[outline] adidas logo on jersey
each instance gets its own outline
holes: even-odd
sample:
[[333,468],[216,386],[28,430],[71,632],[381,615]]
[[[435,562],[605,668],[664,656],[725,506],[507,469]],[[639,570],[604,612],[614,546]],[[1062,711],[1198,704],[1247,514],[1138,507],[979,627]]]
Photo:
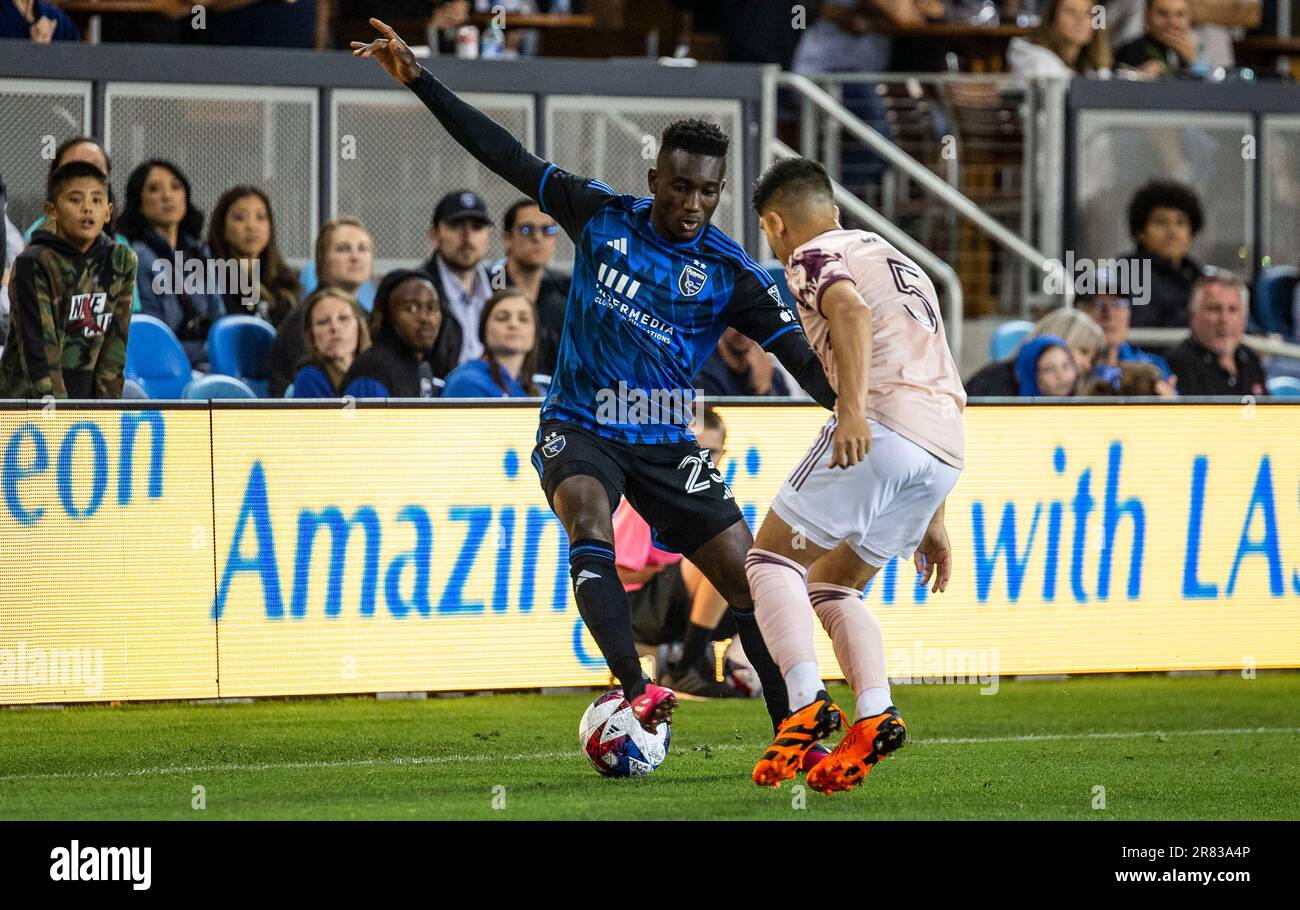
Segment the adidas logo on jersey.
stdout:
[[626,237],[625,237],[607,241],[606,245],[621,253],[626,256],[628,252],[628,238]]
[[599,268],[598,277],[599,281],[617,294],[625,294],[628,300],[634,300],[641,285],[640,282],[621,272],[602,263]]

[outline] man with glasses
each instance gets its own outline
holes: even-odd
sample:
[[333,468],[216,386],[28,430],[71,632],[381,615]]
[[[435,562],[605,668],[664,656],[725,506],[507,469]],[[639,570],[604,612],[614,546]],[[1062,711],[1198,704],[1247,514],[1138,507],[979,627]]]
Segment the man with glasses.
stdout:
[[515,287],[524,291],[536,305],[538,319],[538,348],[537,371],[548,376],[553,375],[558,352],[570,283],[570,279],[566,274],[548,267],[554,256],[560,228],[555,220],[541,211],[535,200],[523,198],[512,205],[505,214],[503,224],[503,240],[507,255],[489,266],[493,289]]
[[1170,375],[1169,365],[1163,358],[1140,349],[1128,340],[1131,322],[1131,308],[1129,298],[1120,295],[1101,293],[1079,301],[1079,307],[1101,327],[1104,337],[1104,345],[1094,361],[1094,367],[1118,367],[1121,362],[1132,361],[1150,363],[1158,369],[1163,379],[1167,380]]

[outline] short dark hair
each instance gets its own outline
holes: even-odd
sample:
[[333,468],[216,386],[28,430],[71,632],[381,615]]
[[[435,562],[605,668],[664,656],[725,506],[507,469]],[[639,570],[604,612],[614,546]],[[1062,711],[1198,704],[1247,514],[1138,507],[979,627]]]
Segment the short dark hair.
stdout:
[[61,165],[51,173],[47,182],[47,190],[46,201],[52,203],[56,201],[59,193],[68,182],[80,178],[92,178],[102,184],[107,192],[108,186],[108,178],[101,170],[87,162],[75,161]]
[[674,122],[664,129],[661,138],[661,150],[667,152],[681,150],[691,154],[698,154],[710,157],[725,158],[729,149],[730,139],[717,124],[697,119],[682,119]]
[[775,162],[758,180],[753,191],[752,202],[754,210],[760,214],[777,194],[800,197],[823,195],[833,201],[833,189],[827,171],[820,163],[804,158],[787,158]]
[[519,212],[528,207],[537,207],[541,210],[538,202],[532,198],[524,197],[512,204],[506,211],[503,220],[503,228],[506,233],[511,232],[514,228]]
[[1151,181],[1139,188],[1130,201],[1128,209],[1128,223],[1130,234],[1134,239],[1144,230],[1153,210],[1157,208],[1169,208],[1181,211],[1187,215],[1193,236],[1200,232],[1204,219],[1203,210],[1198,198],[1192,189],[1186,185],[1170,181]]

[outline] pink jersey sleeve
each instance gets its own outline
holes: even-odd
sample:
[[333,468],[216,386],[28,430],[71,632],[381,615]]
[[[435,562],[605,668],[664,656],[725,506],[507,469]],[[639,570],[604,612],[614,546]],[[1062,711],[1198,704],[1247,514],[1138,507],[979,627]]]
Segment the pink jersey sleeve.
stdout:
[[791,260],[790,285],[792,292],[810,308],[822,316],[821,302],[826,289],[839,280],[853,281],[854,277],[840,251],[821,247],[805,246],[796,251]]

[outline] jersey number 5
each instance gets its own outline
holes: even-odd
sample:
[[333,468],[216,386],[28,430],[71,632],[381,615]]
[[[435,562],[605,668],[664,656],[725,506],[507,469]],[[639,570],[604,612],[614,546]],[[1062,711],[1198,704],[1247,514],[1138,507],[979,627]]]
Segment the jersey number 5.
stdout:
[[933,333],[937,332],[938,320],[932,301],[923,289],[918,284],[922,276],[915,268],[901,261],[890,258],[888,262],[896,288],[900,293],[917,298],[924,307],[924,317],[904,302],[904,307],[911,316]]

